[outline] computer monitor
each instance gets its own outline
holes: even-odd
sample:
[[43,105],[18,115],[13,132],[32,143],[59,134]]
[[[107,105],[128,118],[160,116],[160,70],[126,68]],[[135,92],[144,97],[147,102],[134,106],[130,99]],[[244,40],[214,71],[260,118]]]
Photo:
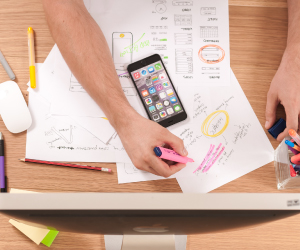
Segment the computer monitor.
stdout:
[[114,235],[184,235],[219,232],[249,227],[295,215],[300,211],[300,194],[294,194],[228,193],[190,194],[174,193],[56,193],[38,194],[0,194],[0,212],[14,218],[53,227],[60,231],[95,234]]

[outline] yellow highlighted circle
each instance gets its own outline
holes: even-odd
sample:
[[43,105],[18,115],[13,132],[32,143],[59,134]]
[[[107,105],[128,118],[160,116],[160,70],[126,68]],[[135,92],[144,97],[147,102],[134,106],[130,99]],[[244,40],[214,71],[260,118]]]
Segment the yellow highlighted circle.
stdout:
[[[222,134],[226,129],[229,123],[229,115],[227,111],[223,110],[219,110],[212,113],[208,116],[207,117],[202,124],[201,130],[204,135],[210,137],[216,137]],[[226,116],[226,120],[224,125],[223,127],[218,133],[214,134],[209,134],[208,130],[213,120],[217,118],[217,117],[222,114],[223,114]]]
[[124,34],[120,34],[120,36],[122,39],[125,35]]

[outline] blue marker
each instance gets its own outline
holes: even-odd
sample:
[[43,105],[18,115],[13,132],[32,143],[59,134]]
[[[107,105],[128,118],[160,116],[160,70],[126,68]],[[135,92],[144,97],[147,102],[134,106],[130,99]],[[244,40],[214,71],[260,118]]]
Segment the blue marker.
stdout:
[[[285,140],[285,142],[288,146],[297,151],[299,151],[296,153],[300,152],[300,147],[296,145],[288,140]],[[294,151],[293,153],[295,153]]]

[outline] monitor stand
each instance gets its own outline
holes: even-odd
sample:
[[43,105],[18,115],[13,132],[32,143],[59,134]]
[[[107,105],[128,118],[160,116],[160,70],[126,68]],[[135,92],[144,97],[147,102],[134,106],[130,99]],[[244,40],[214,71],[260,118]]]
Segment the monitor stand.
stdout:
[[186,250],[186,246],[187,236],[185,235],[123,235],[105,235],[105,244],[106,250],[141,250],[139,249],[148,250]]

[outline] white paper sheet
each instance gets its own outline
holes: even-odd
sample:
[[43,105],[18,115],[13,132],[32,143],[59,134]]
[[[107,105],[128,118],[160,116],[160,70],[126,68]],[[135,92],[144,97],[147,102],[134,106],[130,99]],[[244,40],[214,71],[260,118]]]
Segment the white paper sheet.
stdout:
[[[186,168],[174,175],[184,192],[199,192],[206,193],[264,165],[273,160],[273,155],[274,151],[252,108],[233,73],[231,87],[217,87],[213,88],[180,86],[178,89],[181,100],[188,114],[188,119],[182,122],[168,128],[172,133],[183,139],[185,146],[189,152],[189,156],[196,161],[193,163],[188,163]],[[155,175],[146,174],[134,167],[125,151],[119,149],[119,153],[115,155],[117,160],[123,160],[123,164],[118,164],[118,178],[120,183],[134,182],[157,179]],[[228,114],[229,120],[228,125],[224,132],[216,137],[204,135],[201,129],[203,122],[212,112],[225,110]],[[203,160],[211,144],[218,146],[221,142],[225,149],[221,155],[211,168],[206,172],[199,171],[193,174]],[[219,117],[211,122],[208,120],[208,135],[214,135],[221,131],[226,121],[226,117],[221,111]]]
[[[228,0],[170,1],[142,1],[136,0],[118,1],[91,0],[88,4],[92,16],[101,28],[109,46],[122,87],[126,96],[133,96],[137,95],[126,69],[128,64],[156,53],[160,54],[175,85],[180,84],[194,84],[202,86],[230,86],[230,68]],[[51,113],[62,115],[72,115],[102,117],[104,113],[85,91],[69,69],[59,51],[56,52],[55,83],[56,94],[51,107]],[[136,10],[132,15],[133,5]]]
[[107,144],[115,133],[115,129],[110,125],[109,121],[105,118],[86,117],[82,117],[72,116],[71,119],[73,120],[82,127],[84,128],[104,143]]
[[[59,50],[55,44],[44,63],[36,63],[36,73],[37,85],[36,89],[28,88],[28,92],[33,95],[37,98],[47,106],[51,106],[53,102],[53,97],[56,93],[54,85],[55,81],[54,75],[55,57],[55,53]],[[76,123],[78,125],[85,129],[104,143],[107,144],[112,137],[115,133],[114,128],[110,124],[108,120],[102,118],[86,117],[75,117],[71,117]],[[61,116],[55,116],[57,120],[61,119]],[[27,85],[29,86],[29,82]]]
[[77,125],[73,120],[66,116],[62,117],[58,120],[53,116],[49,115],[49,106],[46,105],[33,95],[29,95],[29,109],[33,118],[33,123],[27,133],[26,154],[26,158],[41,160],[54,161],[90,162],[115,162],[115,157],[113,149],[109,146],[105,144],[86,130]]
[[[127,64],[139,60],[152,54],[158,53],[162,56],[175,83],[190,83],[205,84],[221,86],[230,85],[230,64],[229,41],[229,25],[228,0],[200,0],[196,1],[188,0],[169,0],[159,1],[147,0],[143,1],[135,0],[129,0],[125,1],[119,0],[112,1],[98,0],[92,0],[90,4],[91,5],[90,12],[92,16],[101,28],[110,48],[118,72],[122,72],[122,65],[117,65],[122,63]],[[127,47],[121,36],[116,36],[116,33],[125,35],[123,38],[128,42]],[[131,32],[131,36],[126,35]],[[223,54],[225,58],[221,60]]]
[[[197,87],[180,89],[180,92],[185,100],[189,97],[188,99],[192,100],[192,106],[188,107],[190,114],[193,119],[192,124],[186,132],[180,136],[184,141],[189,152],[189,156],[196,161],[193,163],[188,163],[188,166],[175,175],[180,186],[183,192],[198,192],[205,193],[217,188],[258,168],[272,161],[274,156],[274,150],[255,114],[232,71],[232,80],[231,87],[224,87],[205,89]],[[220,142],[224,145],[225,150],[212,167],[207,172],[197,171],[194,175],[194,172],[203,160],[209,149],[210,144],[218,146]],[[208,129],[203,131],[208,135],[203,134],[201,129],[206,117],[215,111],[221,111],[219,116],[206,122]],[[223,133],[216,137],[212,137],[224,128],[226,117],[222,111],[228,112],[229,118],[228,126]],[[209,90],[210,95],[206,95]],[[187,136],[190,132],[191,136]],[[187,137],[189,141],[186,141]]]
[[[139,182],[144,181],[157,180],[166,179],[166,178],[159,176],[153,174],[148,172],[137,169],[132,163],[117,163],[118,182],[119,184],[126,183]],[[170,177],[173,178],[175,177]]]

